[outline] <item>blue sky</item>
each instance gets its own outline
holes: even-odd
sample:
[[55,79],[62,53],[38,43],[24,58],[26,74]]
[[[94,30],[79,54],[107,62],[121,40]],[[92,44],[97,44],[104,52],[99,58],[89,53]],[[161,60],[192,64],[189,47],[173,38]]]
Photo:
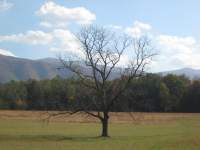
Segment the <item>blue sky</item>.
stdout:
[[[97,24],[125,32],[131,36],[146,34],[150,35],[156,44],[155,46],[158,50],[159,54],[153,61],[151,68],[152,71],[158,71],[176,69],[184,67],[200,68],[200,48],[200,29],[199,31],[200,23],[199,15],[200,13],[200,0],[153,0],[149,1],[145,0],[76,0],[54,0],[50,1],[46,0],[0,0],[0,17],[1,21],[0,26],[0,53],[8,55],[14,55],[18,57],[36,59],[46,57],[55,57],[57,52],[61,50],[68,51],[76,48],[76,44],[73,40],[73,33],[78,31],[81,26],[87,24]],[[62,15],[58,14],[63,12],[65,13]]]

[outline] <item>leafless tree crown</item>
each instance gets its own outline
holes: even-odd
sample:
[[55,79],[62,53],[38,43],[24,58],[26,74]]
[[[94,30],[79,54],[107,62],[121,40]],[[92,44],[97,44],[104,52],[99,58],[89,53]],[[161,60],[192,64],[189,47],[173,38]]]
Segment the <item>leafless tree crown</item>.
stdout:
[[[71,71],[78,76],[81,80],[83,85],[93,90],[95,97],[91,104],[95,105],[96,109],[98,110],[96,114],[87,111],[87,108],[80,108],[74,112],[80,111],[84,111],[89,114],[95,117],[102,119],[105,118],[99,112],[109,112],[112,107],[117,100],[119,96],[123,93],[129,84],[132,79],[140,77],[144,73],[146,65],[150,63],[151,59],[154,55],[150,40],[146,37],[137,38],[136,40],[124,35],[122,37],[115,33],[109,31],[104,28],[93,26],[82,28],[82,29],[78,35],[77,38],[84,56],[85,57],[77,57],[76,61],[67,59],[60,57],[60,60],[64,68],[66,68]],[[121,68],[119,65],[124,57],[125,53],[129,58],[128,64],[124,64]],[[115,74],[119,74],[113,80],[112,76]]]

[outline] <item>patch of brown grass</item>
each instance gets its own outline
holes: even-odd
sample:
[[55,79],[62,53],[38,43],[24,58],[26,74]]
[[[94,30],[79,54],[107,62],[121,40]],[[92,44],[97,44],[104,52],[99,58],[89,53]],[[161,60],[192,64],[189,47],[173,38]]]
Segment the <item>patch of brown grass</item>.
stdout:
[[[163,123],[171,121],[174,121],[182,119],[188,119],[196,117],[200,117],[200,113],[143,113],[137,112],[133,113],[117,112],[111,112],[110,115],[110,122],[113,123],[133,123],[137,124],[150,123]],[[4,110],[0,110],[0,119],[3,120],[34,120],[38,121],[45,120],[48,116],[48,114],[44,111],[18,111]],[[77,122],[81,123],[88,122],[98,122],[99,120],[83,113],[76,113],[78,114],[71,115],[67,114],[54,117],[51,117],[49,121],[62,122]],[[56,113],[55,111],[53,112],[49,112],[52,113]]]

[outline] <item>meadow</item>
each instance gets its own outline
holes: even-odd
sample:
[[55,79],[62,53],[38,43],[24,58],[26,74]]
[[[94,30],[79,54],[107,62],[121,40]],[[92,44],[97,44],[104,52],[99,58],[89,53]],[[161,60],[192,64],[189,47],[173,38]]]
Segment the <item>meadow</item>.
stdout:
[[111,117],[109,129],[110,138],[102,138],[98,136],[100,134],[101,126],[98,121],[82,114],[80,114],[73,116],[63,116],[58,118],[54,118],[48,122],[44,120],[43,112],[17,111],[0,111],[0,150],[161,150],[200,150],[200,114],[180,113],[133,113],[131,116],[127,113],[111,113]]

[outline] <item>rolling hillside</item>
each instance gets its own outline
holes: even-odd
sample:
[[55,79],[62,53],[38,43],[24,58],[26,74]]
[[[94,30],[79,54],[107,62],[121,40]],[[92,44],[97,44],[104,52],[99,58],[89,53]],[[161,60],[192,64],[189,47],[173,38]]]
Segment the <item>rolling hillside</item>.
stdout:
[[[11,80],[20,80],[37,79],[35,80],[50,79],[56,77],[57,75],[63,77],[70,77],[73,75],[70,71],[64,70],[66,71],[62,71],[57,69],[60,65],[59,61],[57,59],[53,58],[47,58],[35,60],[26,59],[22,58],[8,56],[0,55],[0,82],[3,83],[7,82]],[[200,78],[200,70],[196,70],[191,68],[184,68],[182,69],[170,71],[162,72],[158,73],[162,75],[172,74],[179,75],[183,75],[183,74],[191,79]],[[118,73],[117,69],[114,74],[113,72],[112,78],[116,78]],[[87,72],[90,72],[87,70],[86,68]]]
[[165,75],[169,74],[180,75],[184,75],[189,78],[192,79],[199,79],[200,77],[200,70],[196,69],[188,68],[183,68],[181,69],[174,70],[170,71],[162,72],[160,74],[165,76]]
[[57,63],[51,63],[40,60],[32,60],[14,57],[0,55],[0,82],[7,82],[11,80],[23,80],[34,79],[38,80],[45,79],[50,79],[58,75],[63,76],[65,76],[66,75],[62,72],[57,70],[57,67],[60,65]]

